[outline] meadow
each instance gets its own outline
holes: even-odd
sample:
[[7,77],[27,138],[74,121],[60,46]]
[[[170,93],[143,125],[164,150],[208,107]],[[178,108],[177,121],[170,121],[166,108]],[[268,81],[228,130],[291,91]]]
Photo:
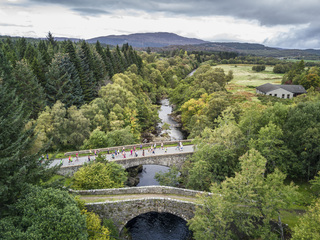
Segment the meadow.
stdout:
[[246,91],[251,93],[255,93],[255,87],[267,83],[277,84],[281,84],[281,79],[282,81],[283,74],[277,74],[273,73],[273,66],[266,66],[266,70],[261,72],[256,72],[251,69],[253,65],[247,64],[230,65],[225,64],[221,65],[215,66],[224,69],[225,73],[228,73],[229,69],[233,71],[234,78],[226,87],[228,91],[233,92],[242,91]]

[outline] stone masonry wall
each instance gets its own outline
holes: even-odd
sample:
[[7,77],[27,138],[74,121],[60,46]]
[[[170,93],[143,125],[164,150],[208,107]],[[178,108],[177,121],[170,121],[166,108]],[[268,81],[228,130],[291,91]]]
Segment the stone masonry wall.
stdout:
[[145,186],[143,187],[132,187],[122,188],[104,189],[82,190],[70,190],[70,192],[82,195],[119,195],[140,194],[170,194],[188,196],[194,197],[201,194],[211,194],[205,192],[187,189],[173,187],[165,186]]
[[86,208],[90,211],[95,213],[99,215],[101,219],[112,219],[117,227],[121,231],[124,226],[132,219],[142,214],[149,212],[170,213],[180,217],[185,220],[191,219],[194,215],[196,204],[191,202],[182,201],[168,198],[146,198],[142,199],[137,199],[117,201],[110,201],[98,203],[90,203],[86,204]]
[[[125,147],[125,149],[132,149],[135,147],[139,149],[140,148],[140,144],[134,144],[132,145],[128,145],[112,147],[104,148],[100,148],[88,150],[84,150],[69,152],[67,152],[63,155],[67,156],[72,155],[76,155],[76,153],[83,154],[83,153],[88,154],[91,150],[93,154],[95,150],[104,151],[110,150],[108,151],[113,152],[119,149],[121,152],[122,147]],[[194,139],[189,139],[187,140],[168,141],[154,142],[146,143],[141,143],[142,147],[150,147],[150,146],[155,144],[156,142],[157,147],[159,148],[161,144],[161,142],[165,145],[169,145],[176,144],[180,142],[185,143],[189,143]]]
[[[124,168],[128,168],[140,165],[159,165],[166,166],[170,167],[174,165],[178,167],[179,170],[180,168],[186,159],[194,153],[190,152],[178,152],[180,153],[169,154],[153,155],[135,158],[120,159],[114,160],[113,161],[117,163],[122,165]],[[64,176],[68,175],[73,176],[73,175],[79,168],[83,166],[82,164],[80,165],[74,165],[61,167],[58,171],[58,174]]]

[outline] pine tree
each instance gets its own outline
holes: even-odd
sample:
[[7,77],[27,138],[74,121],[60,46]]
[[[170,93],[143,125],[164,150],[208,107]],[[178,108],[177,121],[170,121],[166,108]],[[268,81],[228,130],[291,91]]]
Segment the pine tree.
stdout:
[[47,96],[47,105],[51,106],[58,100],[65,104],[66,107],[73,105],[79,106],[83,103],[82,90],[80,82],[76,69],[73,64],[70,60],[67,54],[57,54],[53,60],[46,74],[46,86],[45,88]]
[[79,52],[79,56],[81,63],[82,75],[80,81],[81,86],[83,91],[83,98],[86,104],[87,103],[91,101],[97,96],[96,87],[94,80],[94,77],[92,72],[87,61],[86,55],[84,53],[82,49],[81,48]]
[[108,63],[106,65],[108,69],[109,76],[111,79],[114,74],[115,73],[114,68],[114,63],[113,56],[110,51],[109,46],[107,46],[106,53],[106,55],[108,59]]
[[8,82],[12,77],[12,67],[9,61],[8,60],[6,55],[2,49],[0,47],[0,85],[3,82]]
[[20,99],[25,102],[25,111],[31,114],[30,117],[35,119],[40,111],[45,107],[45,95],[44,90],[38,81],[36,77],[29,66],[26,61],[22,60],[22,61],[17,62],[16,66],[13,71],[13,78],[10,84],[10,88],[14,88],[16,92]]
[[39,183],[40,179],[46,180],[54,170],[47,167],[51,162],[47,162],[40,164],[39,160],[40,154],[31,155],[29,152],[31,146],[34,140],[34,135],[33,130],[25,130],[25,126],[28,116],[25,111],[25,105],[23,105],[15,95],[15,91],[10,91],[8,87],[0,83],[0,165],[0,218],[4,217],[8,212],[10,208],[10,205],[17,201],[21,196],[22,192],[28,184],[35,184]]

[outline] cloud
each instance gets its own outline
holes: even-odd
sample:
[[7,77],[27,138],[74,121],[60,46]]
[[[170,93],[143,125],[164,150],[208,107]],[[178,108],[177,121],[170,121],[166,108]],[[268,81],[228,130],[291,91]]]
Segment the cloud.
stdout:
[[80,13],[81,15],[88,16],[93,16],[97,17],[98,16],[110,14],[109,12],[104,10],[91,8],[73,8],[70,10]]
[[318,24],[312,23],[300,28],[296,29],[292,29],[286,33],[280,33],[276,36],[271,39],[265,39],[264,44],[271,46],[277,46],[286,48],[286,47],[303,49],[314,48],[320,48],[320,27]]
[[[293,1],[283,0],[264,0],[260,1],[244,0],[241,1],[237,0],[165,0],[160,1],[156,0],[112,0],[108,1],[102,0],[97,0],[93,1],[89,0],[28,0],[32,2],[40,4],[46,3],[62,5],[66,6],[72,9],[100,9],[96,12],[99,16],[104,10],[107,14],[111,11],[124,10],[136,10],[148,12],[159,12],[171,15],[202,16],[231,16],[231,17],[258,21],[263,25],[280,25],[303,24],[315,21],[320,20],[320,14],[319,16],[320,6],[318,0],[297,0]],[[94,12],[86,11],[90,15],[94,14]]]
[[0,23],[0,26],[5,27],[24,27],[22,28],[34,27],[31,25],[24,25],[14,24],[4,23]]

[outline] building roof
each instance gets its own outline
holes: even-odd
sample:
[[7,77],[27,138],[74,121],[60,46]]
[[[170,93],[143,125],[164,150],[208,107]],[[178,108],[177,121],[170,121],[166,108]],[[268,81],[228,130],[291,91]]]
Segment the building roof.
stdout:
[[290,92],[299,94],[306,93],[306,91],[303,86],[299,85],[275,85],[268,83],[267,83],[260,86],[256,87],[256,89],[264,93],[268,93],[269,92],[280,88],[285,89],[285,90]]

